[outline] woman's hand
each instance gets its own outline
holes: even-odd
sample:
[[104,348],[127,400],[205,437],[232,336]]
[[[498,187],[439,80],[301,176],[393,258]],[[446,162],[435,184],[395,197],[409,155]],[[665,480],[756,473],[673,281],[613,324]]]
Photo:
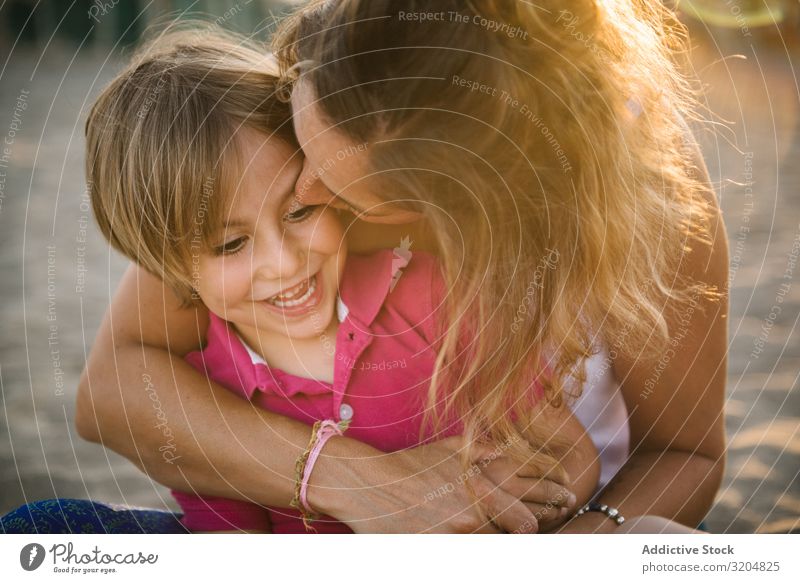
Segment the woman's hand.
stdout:
[[[488,446],[476,448],[472,466],[465,471],[461,463],[459,452],[464,445],[461,437],[453,437],[422,446],[369,459],[335,459],[335,439],[329,443],[324,469],[318,463],[310,484],[309,497],[312,506],[345,522],[357,533],[419,532],[434,533],[535,533],[541,528],[535,513],[552,500],[568,500],[571,493],[559,485],[513,471],[511,462],[494,460],[490,463],[481,463],[496,457]],[[361,492],[342,492],[342,474],[369,479],[354,486]],[[503,487],[498,486],[494,479],[502,480]]]
[[576,495],[570,489],[571,485],[568,476],[564,484],[540,476],[541,472],[529,466],[523,466],[507,457],[499,457],[489,461],[483,467],[483,473],[488,479],[525,504],[537,520],[540,532],[551,531],[564,523],[575,510],[577,501]]

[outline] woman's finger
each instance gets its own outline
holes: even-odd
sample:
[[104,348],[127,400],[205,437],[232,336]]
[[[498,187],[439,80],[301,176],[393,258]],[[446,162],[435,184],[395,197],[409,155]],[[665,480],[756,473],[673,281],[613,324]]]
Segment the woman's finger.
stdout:
[[538,523],[539,527],[539,532],[550,532],[565,522],[571,514],[570,510],[565,507],[559,507],[551,505],[545,505],[534,503],[526,503],[527,508],[532,512]]
[[[568,508],[573,508],[577,502],[575,494],[569,489],[553,481],[543,479],[541,480],[535,480],[531,485],[530,483],[525,491],[519,496],[524,502]],[[530,482],[527,478],[525,481]]]
[[542,475],[542,470],[534,466],[521,464],[515,469],[515,473],[519,476],[525,478],[544,478],[561,484],[567,487],[572,482],[571,477],[564,471],[560,474],[556,472],[550,472],[545,476]]
[[555,481],[539,477],[521,477],[516,473],[517,465],[507,459],[502,458],[493,461],[485,466],[481,467],[481,475],[488,479],[522,501],[530,503],[536,503],[544,505],[548,504],[560,507],[574,507],[576,498],[571,489]]
[[537,519],[524,503],[516,497],[495,485],[491,481],[478,477],[471,480],[470,484],[474,491],[487,518],[487,524],[476,532],[491,532],[498,528],[502,532],[518,534],[535,534],[539,528]]
[[[517,462],[506,456],[496,457],[490,460],[486,465],[495,471],[525,479],[547,480],[559,484],[568,488],[571,484],[571,477],[565,472],[560,473],[554,472],[543,472],[541,468]],[[487,446],[483,451],[490,452],[495,451]]]

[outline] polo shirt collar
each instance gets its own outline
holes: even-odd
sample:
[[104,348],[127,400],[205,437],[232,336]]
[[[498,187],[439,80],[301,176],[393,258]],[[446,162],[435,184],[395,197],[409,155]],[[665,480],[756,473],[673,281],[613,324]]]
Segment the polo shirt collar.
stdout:
[[383,250],[370,255],[349,255],[340,287],[340,295],[350,315],[364,325],[369,326],[373,323],[383,306],[390,291],[394,274],[407,264],[408,260],[402,260],[395,256],[391,250]]

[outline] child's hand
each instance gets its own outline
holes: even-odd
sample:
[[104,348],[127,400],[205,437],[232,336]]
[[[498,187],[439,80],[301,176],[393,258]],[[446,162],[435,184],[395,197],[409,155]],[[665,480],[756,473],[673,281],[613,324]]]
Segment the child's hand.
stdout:
[[507,457],[502,456],[477,464],[484,476],[492,482],[516,498],[524,502],[539,522],[539,532],[551,531],[563,523],[573,514],[576,504],[576,496],[570,489],[569,479],[563,485],[550,478],[542,478],[539,471],[527,466],[523,466]]

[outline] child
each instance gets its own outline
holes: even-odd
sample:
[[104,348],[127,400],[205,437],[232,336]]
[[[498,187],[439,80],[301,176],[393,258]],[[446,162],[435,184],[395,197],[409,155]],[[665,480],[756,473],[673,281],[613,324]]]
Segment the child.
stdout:
[[[257,406],[315,425],[310,446],[298,462],[296,509],[266,508],[246,502],[173,492],[184,511],[183,524],[192,531],[304,532],[313,512],[306,495],[307,482],[328,431],[346,433],[386,452],[409,448],[432,436],[425,422],[425,399],[437,356],[436,312],[445,294],[437,261],[427,254],[409,251],[408,245],[367,256],[346,255],[344,232],[335,210],[322,206],[302,206],[293,194],[303,163],[292,131],[288,106],[276,99],[277,73],[270,59],[236,38],[209,31],[169,33],[148,47],[102,92],[87,121],[87,167],[94,210],[101,229],[114,247],[167,282],[186,302],[201,301],[210,313],[204,348],[187,356],[188,363]],[[563,462],[565,470],[578,469],[583,478],[581,504],[595,489],[598,467],[593,445],[579,429]],[[312,522],[318,532],[350,532],[349,528],[331,518]],[[460,435],[462,425],[453,418],[435,437]],[[564,422],[574,430],[577,423],[570,417]]]

